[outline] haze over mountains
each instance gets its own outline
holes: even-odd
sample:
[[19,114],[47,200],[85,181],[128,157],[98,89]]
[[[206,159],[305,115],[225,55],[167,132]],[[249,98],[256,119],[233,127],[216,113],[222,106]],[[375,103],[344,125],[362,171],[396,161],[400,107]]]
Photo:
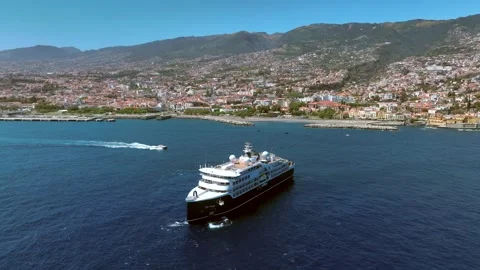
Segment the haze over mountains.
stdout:
[[96,67],[140,62],[153,59],[159,63],[175,59],[193,59],[206,56],[218,58],[264,51],[269,51],[273,57],[295,57],[310,53],[323,55],[318,64],[326,68],[342,68],[349,64],[348,57],[353,58],[347,52],[354,52],[364,60],[359,63],[370,62],[381,66],[409,56],[467,53],[479,49],[469,42],[480,34],[480,14],[456,19],[436,21],[430,20],[415,20],[403,22],[374,24],[366,23],[331,24],[316,24],[300,27],[287,32],[274,34],[241,32],[201,37],[183,37],[158,41],[132,46],[122,46],[105,48],[97,50],[81,51],[72,47],[59,48],[52,46],[38,46],[0,51],[0,60],[4,66],[16,68],[28,68],[30,62],[43,62],[53,68],[69,68]]

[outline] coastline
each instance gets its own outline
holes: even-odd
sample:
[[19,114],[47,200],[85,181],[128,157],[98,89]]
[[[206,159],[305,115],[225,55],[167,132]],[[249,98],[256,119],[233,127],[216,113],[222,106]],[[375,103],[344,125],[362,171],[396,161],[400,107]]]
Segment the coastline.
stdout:
[[246,120],[254,122],[274,122],[293,123],[297,123],[320,124],[339,124],[344,125],[342,124],[353,125],[366,125],[373,124],[377,125],[394,126],[402,126],[406,123],[402,121],[393,121],[373,120],[347,119],[343,120],[335,119],[313,119],[291,118],[271,118],[253,117],[249,117],[244,119]]
[[266,122],[289,123],[299,123],[304,124],[304,127],[311,128],[309,127],[320,128],[349,128],[354,129],[377,130],[398,130],[397,126],[404,126],[406,122],[400,121],[390,121],[368,120],[345,120],[323,119],[313,119],[291,118],[273,118],[251,117],[243,118],[231,116],[208,116],[186,115],[171,115],[171,118],[184,119],[193,119],[215,121],[234,125],[247,126],[253,126],[255,122]]
[[397,131],[398,129],[397,127],[393,126],[389,126],[383,125],[385,126],[366,124],[367,125],[349,124],[307,124],[303,126],[306,128],[318,128],[339,129],[351,129],[370,130],[391,131]]
[[176,119],[188,119],[205,120],[218,122],[239,126],[254,126],[253,122],[246,121],[240,118],[236,117],[225,117],[207,116],[187,115],[172,115],[169,117]]
[[65,114],[39,114],[12,116],[2,117],[7,121],[17,119],[20,121],[32,118],[45,120],[50,119],[56,119],[53,121],[59,121],[87,119],[87,121],[114,119],[147,120],[190,119],[203,120],[219,122],[239,126],[254,126],[256,122],[267,122],[290,123],[315,124],[329,125],[356,126],[374,125],[383,126],[401,126],[406,124],[404,122],[394,121],[364,120],[353,120],[317,119],[293,118],[277,118],[255,117],[250,117],[242,118],[234,116],[187,115],[177,114],[172,114],[152,113],[150,114],[119,114],[99,115],[91,114],[87,115]]
[[293,123],[302,124],[307,128],[333,128],[344,129],[385,130],[391,131],[398,130],[398,126],[407,126],[437,129],[449,129],[461,131],[480,131],[478,125],[474,127],[465,126],[459,127],[445,127],[429,126],[424,123],[409,123],[405,121],[379,120],[343,119],[317,119],[294,117],[249,117],[243,118],[235,116],[190,115],[161,113],[137,114],[100,114],[63,114],[55,113],[49,114],[33,113],[35,114],[17,115],[0,115],[0,122],[9,122],[13,121],[24,122],[114,122],[117,120],[154,120],[185,119],[202,120],[218,122],[236,126],[255,126],[255,123],[263,122],[284,123]]

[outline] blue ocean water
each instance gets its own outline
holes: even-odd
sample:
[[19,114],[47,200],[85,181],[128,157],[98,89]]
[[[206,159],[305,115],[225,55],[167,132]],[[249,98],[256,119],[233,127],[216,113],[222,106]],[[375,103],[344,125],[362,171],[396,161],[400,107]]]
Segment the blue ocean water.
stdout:
[[[32,123],[0,122],[0,269],[480,269],[480,133],[443,130],[423,130],[419,128],[403,128],[397,133],[372,131],[308,129],[297,123],[257,123],[255,127],[235,127],[212,122],[188,120],[148,121],[124,121],[113,123]],[[185,195],[199,180],[198,167],[204,163],[215,164],[227,160],[230,154],[240,154],[245,141],[252,142],[256,149],[271,151],[280,156],[296,161],[295,183],[249,213],[232,218],[230,226],[214,229],[206,225],[192,226],[185,224]],[[157,144],[169,145],[166,151],[149,150]]]

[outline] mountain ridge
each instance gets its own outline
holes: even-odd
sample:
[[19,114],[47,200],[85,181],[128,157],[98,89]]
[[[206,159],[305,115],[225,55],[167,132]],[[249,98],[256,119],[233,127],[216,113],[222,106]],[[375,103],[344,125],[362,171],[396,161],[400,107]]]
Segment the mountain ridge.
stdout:
[[[330,58],[341,58],[350,52],[369,53],[378,61],[380,66],[411,56],[417,56],[442,53],[455,53],[461,48],[468,50],[468,46],[462,43],[462,36],[474,36],[480,34],[480,14],[469,16],[446,20],[430,20],[418,19],[399,22],[369,23],[361,23],[355,22],[339,24],[318,23],[298,27],[284,33],[275,33],[238,31],[234,33],[203,36],[191,36],[160,40],[129,46],[115,46],[91,50],[82,51],[74,47],[59,47],[44,45],[0,51],[0,61],[17,62],[40,61],[53,62],[65,60],[77,59],[76,64],[90,64],[95,57],[106,59],[100,63],[109,63],[107,56],[120,62],[131,63],[152,59],[167,61],[174,59],[191,59],[207,56],[225,57],[264,51],[272,51],[277,55],[288,57],[294,57],[313,52],[328,54]],[[342,66],[329,65],[323,64],[328,68],[342,68]]]

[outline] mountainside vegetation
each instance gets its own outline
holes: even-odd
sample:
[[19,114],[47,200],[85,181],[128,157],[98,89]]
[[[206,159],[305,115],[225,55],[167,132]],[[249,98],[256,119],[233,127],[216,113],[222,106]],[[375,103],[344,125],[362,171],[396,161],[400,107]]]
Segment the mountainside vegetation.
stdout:
[[205,57],[213,57],[220,58],[257,52],[270,52],[272,57],[291,58],[315,52],[317,59],[316,65],[328,69],[347,69],[349,73],[348,80],[367,80],[382,71],[390,63],[412,56],[433,56],[446,54],[469,53],[476,51],[479,46],[474,46],[466,41],[470,37],[480,36],[480,14],[451,20],[416,20],[392,23],[379,23],[315,24],[300,27],[284,33],[277,33],[270,35],[266,33],[251,33],[243,31],[238,33],[197,37],[183,37],[158,41],[132,46],[120,46],[82,52],[74,47],[60,48],[49,46],[40,46],[0,51],[0,61],[20,63],[31,61],[39,61],[57,63],[59,67],[89,65],[115,65],[153,60],[160,62],[165,62],[177,59],[193,59]]

